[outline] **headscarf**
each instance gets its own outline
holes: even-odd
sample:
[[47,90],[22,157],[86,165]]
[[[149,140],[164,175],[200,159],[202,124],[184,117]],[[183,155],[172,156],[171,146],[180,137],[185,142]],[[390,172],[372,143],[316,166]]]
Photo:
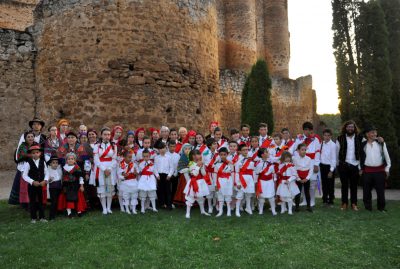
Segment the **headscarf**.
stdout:
[[188,167],[189,163],[189,157],[184,153],[186,148],[190,148],[193,146],[187,143],[183,145],[181,149],[180,158],[178,162],[178,169],[176,170],[181,171],[183,169]]

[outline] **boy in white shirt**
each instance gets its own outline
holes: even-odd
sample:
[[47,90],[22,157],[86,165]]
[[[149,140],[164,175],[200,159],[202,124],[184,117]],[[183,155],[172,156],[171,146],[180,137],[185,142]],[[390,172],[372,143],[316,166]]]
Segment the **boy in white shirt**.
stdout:
[[171,179],[173,175],[175,170],[170,156],[166,154],[167,151],[165,143],[161,142],[159,145],[159,155],[156,156],[154,162],[154,174],[159,184],[158,185],[159,205],[164,208],[172,209],[171,185]]
[[336,159],[336,144],[331,140],[332,136],[332,131],[329,129],[325,129],[323,132],[323,141],[321,146],[320,163],[320,169],[322,185],[322,191],[323,195],[322,198],[324,204],[333,206],[334,196],[334,183],[335,179]]
[[[293,163],[297,172],[298,177],[296,182],[299,188],[300,192],[304,187],[304,194],[306,199],[307,205],[307,211],[312,212],[310,201],[310,182],[313,172],[313,162],[311,158],[306,155],[307,149],[307,144],[299,144],[297,150],[299,154],[293,157]],[[300,193],[296,195],[295,200],[296,206],[295,211],[298,212],[300,211],[299,205],[300,203]]]
[[[168,143],[168,152],[165,154],[171,157],[172,165],[174,170],[173,174],[170,180],[171,184],[171,198],[173,201],[173,199],[175,195],[178,183],[178,172],[177,167],[178,169],[178,164],[180,157],[180,155],[179,154],[175,152],[176,148],[176,141],[170,140]],[[172,204],[171,207],[174,208],[174,204]]]

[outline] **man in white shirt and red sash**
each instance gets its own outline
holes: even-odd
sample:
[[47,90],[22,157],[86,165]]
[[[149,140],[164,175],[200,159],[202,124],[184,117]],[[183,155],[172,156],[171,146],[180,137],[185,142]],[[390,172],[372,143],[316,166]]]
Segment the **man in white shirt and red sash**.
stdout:
[[379,142],[377,138],[377,129],[373,126],[367,126],[364,131],[367,139],[361,143],[360,162],[361,169],[360,174],[362,174],[363,184],[363,199],[364,205],[367,210],[372,211],[372,196],[371,194],[372,188],[375,188],[377,195],[377,209],[380,211],[385,212],[385,181],[389,174],[391,163],[390,157],[385,143]]

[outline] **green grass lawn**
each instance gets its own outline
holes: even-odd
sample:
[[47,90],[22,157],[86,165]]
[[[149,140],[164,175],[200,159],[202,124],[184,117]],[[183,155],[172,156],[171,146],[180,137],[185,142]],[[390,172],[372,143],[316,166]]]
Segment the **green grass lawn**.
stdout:
[[400,268],[400,202],[388,202],[388,213],[360,211],[356,212],[342,212],[337,208],[327,208],[317,207],[313,213],[300,212],[292,216],[280,215],[273,217],[268,213],[262,216],[257,215],[249,216],[245,214],[240,218],[225,216],[221,218],[199,216],[198,208],[193,210],[192,219],[186,221],[183,209],[132,216],[115,211],[112,215],[102,216],[100,212],[91,212],[80,218],[68,219],[61,217],[54,222],[30,224],[28,213],[17,207],[8,206],[4,200],[0,204],[0,268],[171,268],[372,268]]

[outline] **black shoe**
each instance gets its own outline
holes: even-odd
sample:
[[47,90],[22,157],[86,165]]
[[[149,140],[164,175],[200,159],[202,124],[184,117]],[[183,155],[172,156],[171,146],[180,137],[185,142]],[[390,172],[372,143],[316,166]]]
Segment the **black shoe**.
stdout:
[[380,212],[385,213],[388,211],[385,209],[379,209]]
[[295,212],[300,212],[300,210],[299,206],[296,206],[295,208]]
[[311,213],[313,212],[313,211],[311,207],[307,207],[307,209],[306,210]]
[[372,211],[372,208],[368,207],[366,207],[364,208],[368,211]]
[[78,218],[79,217],[82,217],[83,213],[81,212],[82,213],[77,213]]

